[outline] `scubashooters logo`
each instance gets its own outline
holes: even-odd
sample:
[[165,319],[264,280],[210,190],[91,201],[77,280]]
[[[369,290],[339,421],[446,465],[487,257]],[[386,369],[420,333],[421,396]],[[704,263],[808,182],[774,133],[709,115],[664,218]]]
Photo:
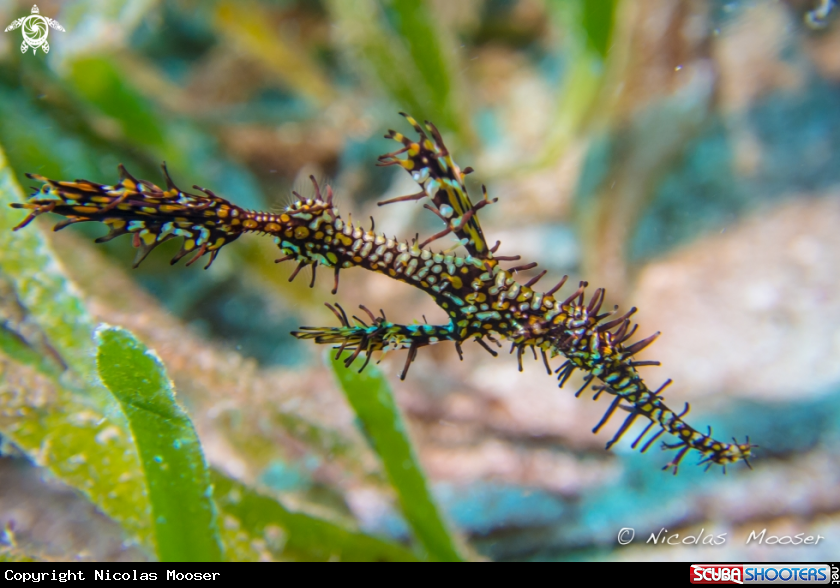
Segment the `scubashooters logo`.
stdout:
[[40,15],[37,5],[33,5],[30,15],[13,21],[4,31],[7,32],[20,28],[22,29],[23,41],[21,45],[21,52],[25,54],[31,46],[34,55],[40,47],[45,54],[49,52],[50,48],[47,38],[49,33],[49,28],[64,32],[66,31],[57,21]]
[[696,584],[828,584],[830,576],[829,566],[825,564],[783,564],[779,565],[767,564],[693,564],[690,570],[690,583]]

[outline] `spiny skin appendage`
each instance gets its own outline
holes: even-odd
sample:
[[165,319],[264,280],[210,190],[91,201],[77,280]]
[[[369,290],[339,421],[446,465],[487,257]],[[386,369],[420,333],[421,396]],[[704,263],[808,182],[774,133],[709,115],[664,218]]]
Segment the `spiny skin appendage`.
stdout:
[[[633,361],[633,357],[658,336],[628,344],[636,329],[629,320],[636,309],[616,318],[616,310],[599,314],[605,291],[600,288],[585,302],[586,281],[562,301],[554,296],[566,279],[546,293],[531,288],[543,274],[522,285],[515,280],[515,272],[535,264],[506,269],[501,267],[502,256],[493,256],[499,245],[489,248],[477,219],[476,211],[493,202],[486,197],[476,205],[471,204],[460,168],[454,163],[436,128],[427,122],[431,140],[415,120],[406,117],[421,137],[416,142],[393,130],[387,135],[404,145],[399,151],[379,157],[381,165],[399,165],[408,171],[423,190],[417,194],[390,201],[429,199],[433,205],[425,205],[446,223],[446,229],[426,241],[399,241],[343,220],[333,202],[332,189],[323,192],[312,177],[316,196],[298,200],[277,214],[245,210],[198,186],[202,194],[192,194],[178,189],[164,168],[167,189],[134,178],[120,165],[121,181],[113,187],[83,180],[60,182],[34,175],[28,176],[44,183],[26,203],[12,205],[31,212],[17,228],[21,228],[42,213],[53,212],[67,217],[55,230],[77,222],[98,221],[111,229],[99,242],[130,233],[138,250],[135,266],[158,244],[179,236],[185,241],[171,263],[194,251],[190,264],[203,255],[210,255],[210,264],[223,246],[245,233],[271,234],[284,256],[276,261],[294,260],[298,264],[290,280],[305,266],[312,267],[312,283],[318,265],[334,269],[337,291],[339,271],[358,266],[412,285],[429,294],[451,319],[447,325],[397,325],[363,307],[366,318],[348,317],[343,308],[328,305],[340,322],[339,327],[301,327],[293,336],[338,347],[338,356],[347,349],[353,353],[344,361],[348,366],[361,354],[366,354],[363,370],[374,351],[409,350],[401,378],[405,376],[419,348],[445,341],[453,341],[460,355],[462,342],[473,339],[494,355],[498,354],[486,341],[498,345],[500,337],[509,340],[517,354],[521,371],[523,351],[539,351],[550,374],[549,360],[562,355],[566,360],[555,372],[562,387],[576,368],[587,374],[579,395],[591,384],[596,398],[604,391],[615,398],[593,432],[597,432],[619,407],[628,415],[607,447],[614,445],[640,416],[650,422],[633,444],[634,449],[653,426],[659,429],[640,448],[644,452],[665,432],[678,438],[664,447],[678,450],[675,458],[664,467],[676,470],[689,449],[702,453],[701,463],[725,465],[748,460],[754,444],[722,443],[692,428],[683,419],[689,408],[678,414],[666,406],[659,394],[671,381],[652,392],[635,368],[658,363]],[[425,245],[451,232],[467,251],[467,256],[429,250]]]

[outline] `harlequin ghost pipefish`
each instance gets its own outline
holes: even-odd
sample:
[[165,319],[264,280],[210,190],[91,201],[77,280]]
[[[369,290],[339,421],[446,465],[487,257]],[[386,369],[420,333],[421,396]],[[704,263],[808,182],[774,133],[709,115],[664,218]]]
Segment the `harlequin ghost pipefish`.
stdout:
[[[430,295],[449,317],[449,324],[396,324],[360,305],[370,321],[348,316],[341,306],[326,304],[341,323],[336,327],[300,327],[292,336],[338,347],[338,352],[351,351],[344,364],[349,367],[360,354],[365,354],[364,369],[374,351],[408,350],[401,376],[403,380],[420,347],[451,341],[463,361],[461,344],[471,338],[495,357],[500,338],[510,340],[522,370],[522,355],[528,348],[537,360],[537,349],[550,376],[550,360],[562,355],[565,361],[554,371],[562,388],[577,368],[585,373],[584,384],[576,393],[578,397],[591,385],[596,399],[604,392],[614,397],[604,416],[592,431],[597,433],[619,407],[629,414],[606,447],[614,445],[640,416],[650,421],[631,447],[637,448],[652,428],[657,428],[641,447],[643,453],[665,432],[677,438],[662,447],[679,451],[663,469],[673,468],[675,474],[682,459],[692,449],[702,454],[700,463],[725,465],[748,460],[755,445],[748,443],[723,443],[691,427],[683,419],[689,408],[677,413],[666,406],[661,395],[671,380],[651,391],[637,370],[660,362],[634,360],[634,356],[653,342],[659,333],[630,344],[636,329],[630,320],[635,308],[617,317],[617,308],[600,314],[605,292],[601,287],[586,302],[586,281],[566,297],[555,296],[568,277],[544,293],[533,289],[545,270],[523,285],[514,280],[516,272],[536,267],[536,262],[505,268],[499,264],[520,260],[519,256],[496,256],[500,243],[490,247],[479,222],[478,212],[498,199],[490,200],[483,186],[483,198],[473,205],[463,179],[472,169],[461,169],[455,164],[436,127],[427,121],[424,128],[408,115],[403,114],[419,136],[416,140],[392,130],[385,136],[400,143],[402,148],[379,157],[378,166],[402,166],[420,187],[418,193],[378,203],[429,199],[424,207],[439,217],[445,228],[425,240],[399,241],[375,232],[372,218],[370,230],[340,217],[329,185],[323,191],[313,177],[314,197],[304,198],[295,192],[296,200],[278,214],[243,209],[204,188],[193,186],[200,194],[186,192],[177,187],[163,164],[166,189],[135,178],[120,164],[120,181],[115,185],[103,185],[86,180],[56,181],[32,173],[27,176],[44,184],[25,202],[11,205],[31,212],[15,229],[23,228],[39,215],[50,212],[67,217],[54,227],[54,231],[79,222],[103,222],[111,230],[95,242],[104,242],[129,232],[138,251],[134,268],[160,243],[182,236],[183,242],[172,263],[191,253],[188,265],[208,255],[208,268],[223,247],[245,233],[272,234],[283,256],[276,262],[297,261],[290,282],[306,265],[312,268],[312,287],[317,266],[333,267],[336,294],[341,270],[358,266],[412,285]],[[451,233],[458,241],[454,248],[438,253],[426,246]],[[467,255],[452,253],[461,245]]]

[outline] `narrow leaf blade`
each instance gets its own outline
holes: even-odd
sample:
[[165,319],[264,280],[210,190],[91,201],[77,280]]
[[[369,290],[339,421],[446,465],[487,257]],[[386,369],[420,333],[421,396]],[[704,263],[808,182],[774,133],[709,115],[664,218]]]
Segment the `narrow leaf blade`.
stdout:
[[[245,534],[241,540],[228,542],[227,551],[229,559],[248,560],[256,558],[250,552],[254,544],[264,544],[271,556],[299,561],[417,561],[416,557],[405,548],[362,533],[351,531],[331,522],[302,513],[289,511],[280,503],[251,489],[219,472],[214,470],[212,476],[217,504],[221,515],[225,518],[225,529],[231,528],[236,535]],[[234,542],[242,547],[241,551],[230,544]]]
[[221,561],[222,555],[208,471],[198,439],[190,419],[176,401],[172,386],[159,359],[128,331],[114,327],[102,327],[97,331],[98,347],[97,360],[100,376],[122,406],[136,443],[147,482],[158,556],[161,561]]
[[154,541],[148,518],[149,504],[136,450],[119,407],[111,395],[99,382],[94,359],[93,322],[73,284],[68,280],[41,232],[33,228],[13,233],[12,228],[24,218],[22,211],[11,211],[8,204],[24,201],[24,195],[0,147],[0,244],[0,303],[20,314],[29,334],[36,333],[41,346],[34,346],[7,320],[0,340],[0,433],[39,465],[63,482],[83,493],[104,512],[122,525],[130,540],[149,548]]
[[343,359],[336,360],[330,353],[329,360],[340,386],[355,412],[367,437],[382,460],[386,473],[398,496],[403,513],[419,541],[432,559],[444,561],[463,561],[455,543],[431,495],[424,475],[410,441],[401,415],[394,401],[391,389],[382,373],[374,366],[369,366],[359,375],[358,370],[362,363],[361,357],[348,368],[344,367]]

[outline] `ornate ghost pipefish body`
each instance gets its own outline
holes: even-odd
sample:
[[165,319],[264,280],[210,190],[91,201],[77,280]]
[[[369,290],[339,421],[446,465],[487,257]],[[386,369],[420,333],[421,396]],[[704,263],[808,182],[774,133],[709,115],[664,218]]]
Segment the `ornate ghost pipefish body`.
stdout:
[[[561,388],[577,368],[587,374],[577,396],[592,384],[596,399],[604,392],[615,397],[593,432],[597,432],[620,407],[629,414],[606,448],[616,443],[640,416],[650,421],[631,447],[637,447],[653,427],[659,428],[640,448],[644,452],[665,432],[677,438],[663,447],[679,451],[665,467],[676,470],[684,456],[692,449],[702,453],[701,463],[725,465],[748,460],[755,445],[748,443],[723,443],[691,427],[683,420],[689,405],[679,414],[667,407],[660,395],[671,380],[651,391],[636,368],[659,363],[632,359],[659,335],[629,343],[637,327],[629,322],[635,308],[616,318],[617,308],[600,314],[605,292],[598,288],[587,303],[584,283],[563,299],[555,297],[567,277],[545,293],[533,290],[544,271],[523,285],[516,282],[515,272],[536,267],[536,262],[502,269],[501,263],[520,259],[496,255],[499,243],[490,248],[479,222],[478,211],[492,203],[483,187],[483,199],[473,205],[462,177],[471,169],[461,170],[454,162],[437,129],[427,121],[425,130],[412,118],[404,114],[419,136],[415,141],[393,130],[386,136],[403,144],[399,150],[379,157],[379,166],[400,165],[420,185],[420,192],[379,203],[429,199],[425,206],[445,222],[445,229],[425,240],[398,241],[376,232],[372,222],[370,229],[342,220],[328,186],[323,193],[313,177],[314,197],[305,199],[295,192],[297,200],[278,214],[242,209],[208,190],[194,185],[201,195],[179,190],[163,165],[166,189],[133,177],[120,165],[120,183],[108,186],[84,180],[65,182],[27,174],[43,184],[27,202],[11,205],[31,211],[16,231],[44,212],[52,212],[67,217],[54,230],[79,222],[100,221],[111,229],[98,243],[129,233],[138,252],[135,267],[160,243],[180,236],[184,241],[172,263],[191,253],[188,265],[207,255],[209,267],[222,247],[245,233],[271,234],[284,256],[276,261],[296,260],[291,282],[305,266],[312,266],[312,286],[318,265],[334,269],[336,294],[341,270],[358,266],[412,285],[428,293],[450,318],[448,325],[396,324],[360,305],[370,322],[355,316],[350,319],[341,306],[327,304],[339,320],[339,327],[301,327],[293,336],[333,346],[353,352],[344,362],[348,366],[361,354],[366,354],[363,370],[374,351],[408,350],[402,380],[421,347],[452,340],[462,360],[461,343],[472,338],[494,356],[498,354],[486,341],[500,346],[499,337],[510,341],[522,371],[522,354],[530,347],[536,360],[538,348],[549,375],[551,359],[562,355],[566,360],[556,371]],[[450,250],[435,252],[425,246],[451,233],[468,254],[459,256]]]

